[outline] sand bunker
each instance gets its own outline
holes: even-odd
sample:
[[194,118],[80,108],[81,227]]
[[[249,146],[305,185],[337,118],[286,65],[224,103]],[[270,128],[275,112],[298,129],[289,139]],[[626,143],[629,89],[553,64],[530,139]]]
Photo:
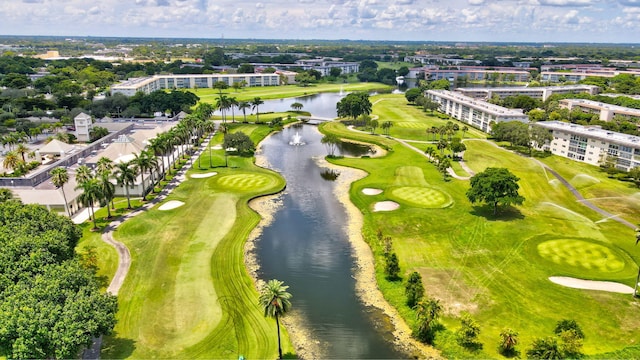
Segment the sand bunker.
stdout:
[[220,145],[216,145],[212,147],[211,148],[211,149],[216,150],[221,150],[222,148],[222,146]]
[[384,211],[391,211],[395,210],[399,208],[399,204],[395,202],[391,201],[381,201],[383,202],[379,202],[375,203],[373,211],[375,212]]
[[161,205],[161,206],[157,209],[163,211],[174,209],[184,205],[184,202],[173,200],[171,201],[169,201]]
[[370,188],[363,188],[362,191],[363,194],[368,195],[377,195],[382,193],[383,191],[382,189]]
[[599,281],[585,280],[569,277],[549,277],[549,280],[557,284],[571,288],[591,290],[595,290],[619,293],[626,294],[633,294],[633,288],[623,284],[606,281]]
[[193,174],[192,173],[191,178],[206,178],[211,177],[217,175],[217,172],[210,172],[208,173],[203,173]]

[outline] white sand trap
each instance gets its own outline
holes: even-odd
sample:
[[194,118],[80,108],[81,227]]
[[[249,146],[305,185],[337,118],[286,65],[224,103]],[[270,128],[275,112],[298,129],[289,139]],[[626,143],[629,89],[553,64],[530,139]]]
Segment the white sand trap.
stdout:
[[592,290],[596,290],[619,293],[626,294],[633,294],[633,288],[623,284],[606,281],[599,281],[585,280],[569,277],[549,277],[549,280],[556,284],[572,288],[581,289]]
[[222,148],[222,146],[220,145],[216,145],[211,148],[214,150],[221,150]]
[[380,202],[377,202],[374,206],[373,212],[384,211],[391,211],[395,210],[399,208],[399,204],[395,202],[391,201],[384,201]]
[[173,200],[171,200],[161,205],[158,209],[159,210],[164,211],[174,209],[184,205],[184,202]]
[[382,193],[383,191],[382,189],[370,188],[363,188],[362,191],[363,194],[368,195],[377,195]]
[[211,177],[217,175],[217,172],[210,172],[208,173],[203,173],[193,174],[192,173],[191,178],[206,178]]

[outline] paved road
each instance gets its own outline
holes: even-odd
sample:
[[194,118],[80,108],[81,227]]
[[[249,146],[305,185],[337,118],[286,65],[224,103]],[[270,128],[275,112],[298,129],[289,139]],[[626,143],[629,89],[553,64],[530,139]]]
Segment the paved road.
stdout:
[[[186,179],[186,172],[195,162],[202,152],[208,145],[211,138],[210,136],[192,156],[158,195],[157,197],[126,215],[120,217],[113,221],[103,229],[102,240],[111,245],[117,250],[119,258],[118,268],[107,290],[107,292],[117,296],[119,291],[125,280],[131,264],[131,256],[128,248],[123,243],[116,241],[113,237],[113,231],[126,220],[130,218],[138,215],[146,211],[165,199],[180,183]],[[94,339],[91,347],[84,350],[82,354],[82,359],[100,359],[100,351],[102,343],[102,336]]]

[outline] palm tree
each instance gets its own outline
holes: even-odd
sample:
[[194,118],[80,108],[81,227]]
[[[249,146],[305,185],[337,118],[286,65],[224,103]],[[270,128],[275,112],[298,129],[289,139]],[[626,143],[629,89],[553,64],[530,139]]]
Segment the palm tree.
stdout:
[[68,207],[68,204],[64,190],[64,186],[69,180],[69,176],[66,168],[62,167],[57,167],[50,172],[52,182],[56,188],[61,190],[65,204],[64,203],[65,209],[69,217],[71,217],[70,211]]
[[260,105],[264,104],[264,100],[263,102],[260,97],[256,97],[251,101],[253,108],[257,109],[256,110],[256,123],[259,123],[259,105]]
[[106,171],[110,172],[113,168],[113,162],[112,160],[104,156],[100,158],[96,164],[96,171],[97,173],[101,173]]
[[22,162],[25,162],[26,164],[25,154],[29,153],[30,151],[30,150],[27,146],[22,143],[19,143],[15,151],[16,151],[16,153],[20,154],[22,158]]
[[145,183],[144,172],[151,168],[152,168],[149,155],[144,151],[139,154],[134,154],[134,158],[131,162],[140,173],[142,178],[141,177],[142,185],[142,200],[146,202],[146,190]]
[[146,149],[145,152],[148,159],[149,166],[147,169],[149,173],[150,180],[150,184],[155,187],[155,177],[153,173],[153,170],[158,168],[158,161],[153,152],[151,149]]
[[444,150],[448,147],[448,143],[446,140],[442,139],[440,139],[437,144],[437,147],[440,151],[442,156],[443,154],[444,156]]
[[18,155],[15,151],[10,151],[10,152],[6,154],[4,159],[3,162],[3,167],[7,169],[15,169],[18,165],[20,163],[20,159]]
[[77,183],[80,184],[88,180],[93,177],[91,170],[88,166],[84,165],[80,165],[76,170],[75,178]]
[[124,187],[127,199],[128,209],[131,209],[130,197],[129,192],[129,186],[132,186],[136,178],[136,174],[133,168],[131,167],[129,162],[123,162],[116,165],[116,171],[115,175],[118,185],[122,186]]
[[462,138],[464,138],[465,134],[469,129],[465,124],[461,129],[462,131]]
[[275,318],[277,326],[279,359],[283,358],[281,346],[279,321],[279,317],[285,315],[289,310],[291,306],[290,299],[292,295],[286,291],[290,287],[283,285],[283,282],[276,279],[272,279],[267,282],[263,288],[259,298],[259,303],[264,309],[264,317],[271,317]]
[[414,307],[418,321],[418,338],[430,344],[433,340],[434,334],[434,326],[437,319],[440,315],[442,311],[442,307],[439,302],[439,300],[428,298],[430,299],[423,299]]
[[102,191],[100,183],[98,179],[92,177],[89,179],[76,186],[76,190],[78,189],[82,189],[82,194],[78,197],[83,205],[89,208],[90,216],[93,222],[93,230],[98,229],[96,222],[95,214],[93,208],[95,203],[102,198]]
[[220,95],[220,96],[217,101],[215,107],[221,111],[221,112],[223,123],[226,123],[226,110],[230,108],[229,98],[228,97],[224,95]]
[[112,204],[115,197],[115,185],[111,181],[111,175],[112,175],[110,170],[106,170],[97,172],[97,178],[99,182],[101,193],[101,198],[106,202],[106,206],[108,214],[107,219],[111,219],[112,218],[111,214],[110,203]]
[[238,106],[239,104],[238,100],[234,97],[230,97],[228,101],[230,109],[231,109],[232,113],[232,122],[236,123],[235,122],[235,115],[234,108]]
[[247,101],[240,101],[237,106],[239,110],[240,110],[243,112],[244,120],[245,124],[247,121],[246,114],[246,110],[247,108],[251,108],[251,102]]
[[514,353],[515,346],[518,344],[518,333],[511,329],[506,328],[501,331],[500,335],[501,339],[500,346],[501,353],[505,355],[510,355]]
[[166,153],[166,137],[163,132],[162,134],[158,134],[156,138],[151,139],[149,145],[150,151],[152,151],[155,156],[161,158],[156,162],[162,164],[162,171],[163,177],[165,173],[165,168],[164,159],[163,155]]

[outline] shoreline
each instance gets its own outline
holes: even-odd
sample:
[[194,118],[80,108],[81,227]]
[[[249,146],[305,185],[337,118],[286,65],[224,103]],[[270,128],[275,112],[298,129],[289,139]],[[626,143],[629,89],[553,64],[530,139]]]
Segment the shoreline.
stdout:
[[[389,322],[393,327],[393,344],[408,356],[422,358],[441,358],[440,353],[435,349],[419,342],[411,336],[412,331],[402,318],[396,309],[387,302],[378,287],[375,274],[374,258],[371,249],[362,236],[364,217],[357,207],[350,202],[349,191],[352,183],[365,177],[367,173],[361,170],[332,164],[322,158],[313,159],[319,166],[340,170],[340,175],[336,181],[334,193],[339,201],[344,207],[348,218],[347,233],[349,242],[354,253],[355,263],[353,276],[356,281],[356,294],[365,306],[371,306],[378,309],[389,318]],[[255,287],[259,291],[264,281],[258,278],[259,266],[255,250],[256,242],[263,229],[271,223],[274,215],[282,204],[282,193],[252,199],[249,203],[249,207],[258,213],[262,219],[250,233],[244,247],[245,265]],[[281,319],[288,332],[290,340],[299,358],[304,359],[322,358],[321,343],[313,339],[307,329],[302,318],[294,313]],[[257,166],[270,169],[268,162],[258,149],[255,156]]]

